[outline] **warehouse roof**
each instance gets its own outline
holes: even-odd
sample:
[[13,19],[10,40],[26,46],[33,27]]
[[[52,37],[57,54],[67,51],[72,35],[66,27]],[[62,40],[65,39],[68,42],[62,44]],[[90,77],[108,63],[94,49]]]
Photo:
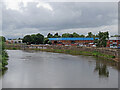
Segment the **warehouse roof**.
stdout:
[[[94,38],[48,38],[50,40],[94,40],[94,39]],[[95,38],[95,39],[98,39],[100,38]]]

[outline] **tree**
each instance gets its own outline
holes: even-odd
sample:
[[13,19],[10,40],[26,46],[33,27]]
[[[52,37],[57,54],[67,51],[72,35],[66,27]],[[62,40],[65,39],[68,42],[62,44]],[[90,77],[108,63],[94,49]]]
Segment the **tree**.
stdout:
[[6,38],[2,36],[0,36],[0,37],[4,43],[6,40]]
[[30,35],[26,35],[23,39],[23,43],[31,44],[32,43],[32,39]]
[[57,34],[59,33],[55,33],[53,37],[56,38],[62,37],[59,35]]
[[85,35],[79,35],[79,37],[85,37]]
[[44,36],[42,34],[38,33],[37,35],[36,33],[36,44],[43,44],[44,40]]
[[38,33],[38,34],[27,35],[23,38],[23,42],[29,44],[43,44],[44,40],[44,36],[42,34]]
[[21,38],[18,38],[18,40],[21,40]]
[[66,38],[65,37],[67,38],[70,37],[73,37],[73,34],[65,33],[61,35],[63,36],[62,37]]
[[34,34],[32,34],[31,37],[31,44],[36,44],[37,42],[37,36]]
[[78,34],[74,32],[72,35],[74,36],[72,37],[79,37],[79,34]]
[[48,38],[44,38],[44,44],[48,44],[49,39]]
[[50,41],[48,41],[48,44],[52,44],[52,42]]
[[100,32],[98,33],[99,39],[97,42],[97,46],[100,47],[106,47],[107,43],[107,39],[109,39],[109,33],[107,32]]
[[120,35],[112,35],[114,36],[110,36],[113,37],[120,37]]
[[88,35],[86,37],[92,38],[93,36],[92,32],[88,32]]
[[53,35],[50,33],[48,33],[47,38],[53,38]]

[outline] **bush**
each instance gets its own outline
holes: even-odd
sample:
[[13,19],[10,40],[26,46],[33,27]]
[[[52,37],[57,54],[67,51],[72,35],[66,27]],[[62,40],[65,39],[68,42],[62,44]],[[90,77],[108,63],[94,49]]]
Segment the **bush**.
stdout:
[[13,50],[16,50],[15,46],[14,48],[13,46]]
[[8,61],[8,55],[6,51],[5,52],[5,47],[3,39],[0,38],[0,70],[4,70],[6,65],[8,65],[7,59]]

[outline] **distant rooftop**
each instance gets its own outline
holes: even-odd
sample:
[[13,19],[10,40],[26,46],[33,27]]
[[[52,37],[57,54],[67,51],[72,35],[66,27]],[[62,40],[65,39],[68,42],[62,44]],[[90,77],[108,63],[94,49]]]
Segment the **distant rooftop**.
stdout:
[[110,37],[109,40],[120,40],[120,37]]
[[[50,40],[94,40],[94,39],[94,38],[48,38]],[[95,38],[95,39],[98,39],[100,38]]]

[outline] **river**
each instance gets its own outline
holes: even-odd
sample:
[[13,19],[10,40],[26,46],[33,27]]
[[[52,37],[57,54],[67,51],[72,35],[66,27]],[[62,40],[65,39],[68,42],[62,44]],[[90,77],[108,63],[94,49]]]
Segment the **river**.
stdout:
[[9,57],[8,65],[8,69],[4,74],[2,78],[3,88],[118,88],[118,70],[116,66],[117,65],[112,62],[109,62],[106,60],[97,59],[91,56],[81,56],[83,55],[75,56],[67,54],[57,53],[47,52],[28,50],[7,50]]

